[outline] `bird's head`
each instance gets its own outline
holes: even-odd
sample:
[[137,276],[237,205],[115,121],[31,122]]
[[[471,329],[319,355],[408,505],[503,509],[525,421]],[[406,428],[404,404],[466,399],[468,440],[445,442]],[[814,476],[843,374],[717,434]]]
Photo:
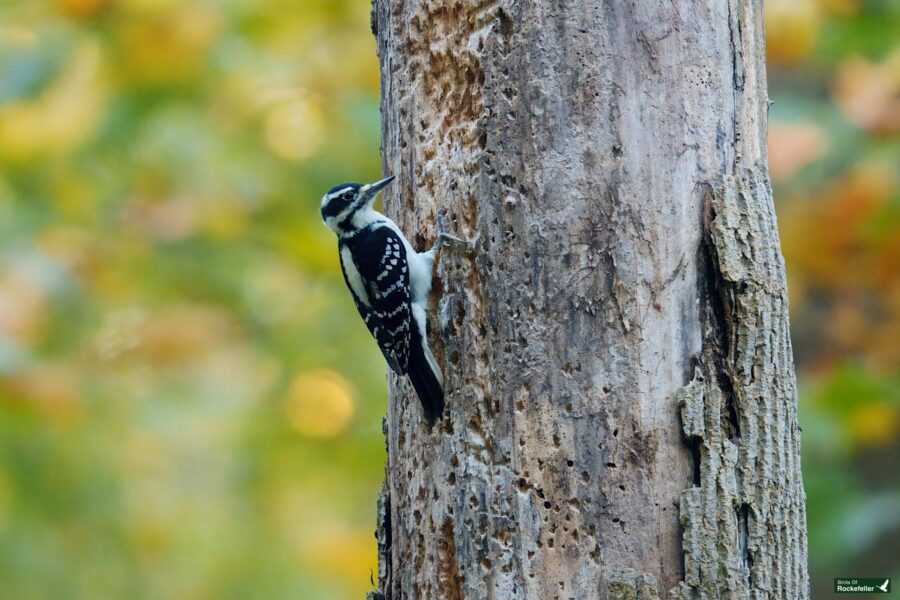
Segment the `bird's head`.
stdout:
[[353,215],[360,210],[370,208],[378,193],[396,177],[390,176],[370,184],[364,185],[356,183],[345,183],[334,187],[327,192],[322,199],[320,209],[323,220],[328,227],[337,233],[349,228]]

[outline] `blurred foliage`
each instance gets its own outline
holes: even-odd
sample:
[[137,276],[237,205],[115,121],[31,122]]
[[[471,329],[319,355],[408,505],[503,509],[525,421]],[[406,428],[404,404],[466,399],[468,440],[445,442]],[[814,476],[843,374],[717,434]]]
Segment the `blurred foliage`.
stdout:
[[[383,465],[384,365],[343,289],[332,236],[318,221],[318,197],[337,180],[371,180],[379,175],[378,71],[366,0],[0,0],[0,598],[361,598],[375,566],[374,503]],[[771,98],[770,157],[790,282],[795,347],[799,372],[814,598],[826,596],[832,576],[896,574],[900,555],[900,488],[891,473],[900,472],[900,203],[898,189],[900,146],[900,7],[891,0],[769,0],[767,8]]]
[[331,234],[319,223],[318,198],[337,181],[375,179],[380,173],[377,63],[367,0],[286,2],[275,0],[0,0],[0,598],[362,598],[375,565],[374,502],[383,466],[384,366],[345,292]]
[[890,576],[900,572],[900,412],[900,174],[900,4],[892,0],[768,0],[767,5],[767,40],[771,105],[769,157],[789,282],[793,341],[800,386],[803,467],[808,506],[812,598],[831,597],[834,576]]

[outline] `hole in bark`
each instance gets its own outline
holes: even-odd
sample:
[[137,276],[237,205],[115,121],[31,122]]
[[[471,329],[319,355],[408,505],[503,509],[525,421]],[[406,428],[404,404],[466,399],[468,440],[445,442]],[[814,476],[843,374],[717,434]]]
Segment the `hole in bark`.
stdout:
[[572,467],[574,466],[574,461],[570,460],[567,460],[566,462],[567,466],[571,468]]
[[456,474],[453,472],[451,472],[448,478],[448,483],[453,486],[456,482]]
[[733,384],[729,376],[723,375],[719,380],[724,383],[723,389],[728,420],[725,429],[730,439],[740,438],[741,434],[739,417],[737,406],[736,395]]
[[582,480],[585,482],[589,482],[590,480],[590,476],[588,472],[586,471],[582,471],[581,476]]
[[551,507],[552,506],[550,501],[545,501],[543,504],[545,509],[550,509]]
[[554,434],[553,437],[553,443],[555,448],[560,448],[561,444],[561,441],[558,435],[559,434]]
[[513,27],[514,25],[511,17],[504,8],[499,8],[497,12],[497,20],[499,32],[505,37],[509,37],[513,32]]
[[618,429],[614,429],[613,433],[613,437],[617,437],[618,433]]
[[608,468],[617,468],[617,466],[615,463],[611,462],[608,462],[604,465]]
[[701,442],[699,438],[691,438],[689,441],[689,447],[692,459],[692,481],[693,485],[699,487],[701,484],[701,451],[700,446]]
[[454,317],[454,321],[457,328],[461,327],[464,321],[465,317],[465,309],[461,303],[456,303],[456,309]]
[[518,481],[517,485],[519,492],[523,493],[527,492],[528,488],[528,486],[527,482],[524,478],[520,478]]

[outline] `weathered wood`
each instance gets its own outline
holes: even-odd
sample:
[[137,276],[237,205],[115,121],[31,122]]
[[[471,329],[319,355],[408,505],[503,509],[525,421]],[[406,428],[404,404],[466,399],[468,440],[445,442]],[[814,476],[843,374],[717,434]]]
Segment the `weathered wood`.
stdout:
[[434,287],[430,338],[445,375],[448,403],[446,418],[429,431],[408,385],[392,378],[386,432],[388,458],[379,514],[380,590],[389,599],[807,598],[805,519],[785,285],[765,156],[767,105],[761,3],[737,0],[593,2],[566,0],[376,0],[372,11],[382,72],[382,129],[385,172],[399,177],[384,199],[387,212],[421,248],[433,239],[436,209],[448,207],[458,234],[478,238],[474,254],[444,248]]

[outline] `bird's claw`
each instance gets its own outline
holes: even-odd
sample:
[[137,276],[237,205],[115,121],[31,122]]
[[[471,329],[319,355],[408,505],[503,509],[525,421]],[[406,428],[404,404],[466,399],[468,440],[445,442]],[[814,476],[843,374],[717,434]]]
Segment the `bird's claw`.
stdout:
[[446,222],[447,208],[440,208],[437,212],[437,232],[439,238],[444,236],[446,232]]
[[465,240],[448,233],[447,234],[446,220],[448,212],[447,209],[442,207],[437,212],[437,237],[435,242],[435,246],[439,245],[443,243],[451,242],[466,246],[469,250],[473,250],[474,244],[472,240]]

